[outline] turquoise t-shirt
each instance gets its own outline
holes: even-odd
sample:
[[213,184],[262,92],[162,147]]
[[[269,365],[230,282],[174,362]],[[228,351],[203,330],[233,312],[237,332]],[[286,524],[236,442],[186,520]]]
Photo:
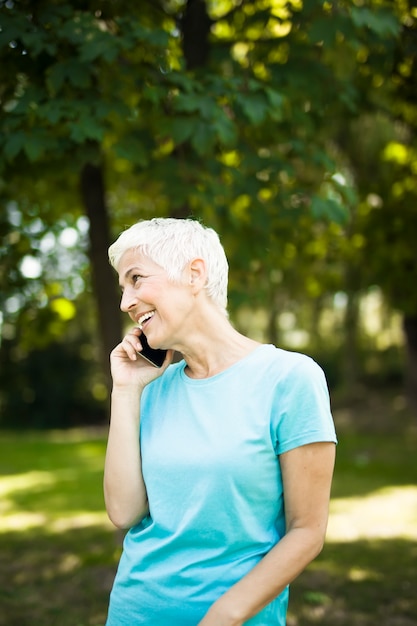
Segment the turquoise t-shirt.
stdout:
[[[145,388],[141,405],[141,448],[143,472],[150,508],[149,516],[127,533],[121,558],[110,599],[107,626],[196,626],[214,602],[253,567],[280,539],[285,531],[283,492],[279,455],[295,447],[318,441],[336,441],[326,382],[321,368],[308,356],[282,350],[270,345],[261,345],[250,354],[223,372],[207,379],[191,379],[184,373],[185,361],[171,365],[163,375]],[[289,592],[287,588],[280,596],[246,624],[253,626],[285,626]]]

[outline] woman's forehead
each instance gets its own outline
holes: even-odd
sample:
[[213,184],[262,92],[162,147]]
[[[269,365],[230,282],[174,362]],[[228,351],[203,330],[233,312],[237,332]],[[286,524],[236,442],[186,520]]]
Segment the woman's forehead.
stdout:
[[125,251],[120,260],[118,267],[118,272],[120,277],[128,274],[133,269],[151,269],[155,270],[157,269],[162,270],[163,268],[152,260],[149,256],[145,255],[139,246],[138,248],[132,248]]

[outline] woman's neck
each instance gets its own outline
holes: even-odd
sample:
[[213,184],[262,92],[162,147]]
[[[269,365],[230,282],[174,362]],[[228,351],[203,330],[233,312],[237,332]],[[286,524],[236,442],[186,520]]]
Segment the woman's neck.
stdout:
[[204,332],[200,336],[196,335],[192,337],[182,351],[183,356],[187,364],[185,372],[189,377],[199,379],[207,378],[219,373],[245,357],[260,345],[259,342],[253,340],[243,335],[234,329],[225,317],[223,321],[210,329],[205,328]]

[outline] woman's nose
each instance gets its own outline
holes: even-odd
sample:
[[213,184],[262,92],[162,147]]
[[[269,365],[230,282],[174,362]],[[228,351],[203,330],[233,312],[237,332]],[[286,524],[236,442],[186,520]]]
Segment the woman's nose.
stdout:
[[128,313],[129,312],[136,306],[137,300],[136,296],[131,291],[127,289],[128,290],[124,290],[122,296],[120,304],[120,308],[122,312]]

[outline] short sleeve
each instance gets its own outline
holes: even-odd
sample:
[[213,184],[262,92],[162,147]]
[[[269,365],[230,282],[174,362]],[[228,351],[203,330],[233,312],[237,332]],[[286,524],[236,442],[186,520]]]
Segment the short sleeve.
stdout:
[[328,441],[337,443],[333,419],[331,414],[329,394],[324,372],[314,360],[304,355],[300,355],[300,360],[276,384],[273,403],[273,413],[271,421],[273,443],[277,455],[281,454],[297,447],[311,443]]

